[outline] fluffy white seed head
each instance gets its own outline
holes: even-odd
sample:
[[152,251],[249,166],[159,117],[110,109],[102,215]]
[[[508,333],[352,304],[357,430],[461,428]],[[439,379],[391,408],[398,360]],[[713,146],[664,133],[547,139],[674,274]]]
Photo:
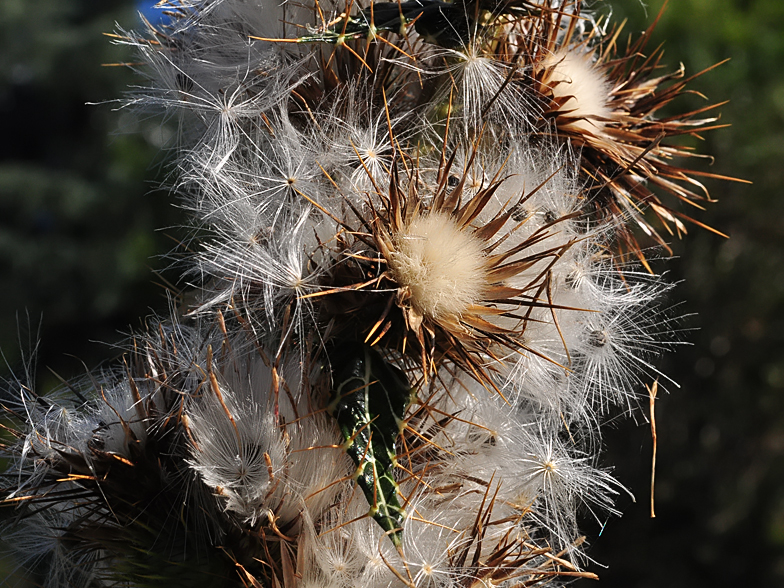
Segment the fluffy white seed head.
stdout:
[[235,513],[241,520],[247,520],[252,524],[270,510],[273,478],[282,474],[285,457],[285,447],[275,425],[272,413],[266,407],[241,396],[229,389],[223,387],[219,390],[209,391],[205,397],[189,411],[190,428],[195,442],[191,464],[203,482],[219,499],[225,510]]
[[499,61],[484,57],[473,43],[463,51],[450,52],[455,64],[450,70],[456,79],[456,87],[462,108],[463,126],[467,136],[480,130],[484,121],[488,119],[499,121],[509,132],[514,132],[518,126],[522,126],[533,107],[524,93],[520,92],[516,85],[505,83],[513,73],[508,66]]
[[[81,549],[73,549],[73,541],[69,541],[67,537],[68,526],[81,517],[89,516],[88,509],[70,506],[67,510],[63,508],[64,504],[56,504],[23,518],[14,529],[5,525],[0,527],[5,544],[12,547],[23,563],[33,569],[46,570],[43,580],[42,588],[61,588],[66,586],[74,588],[85,588],[96,585],[96,569],[99,557],[99,553]],[[43,562],[49,562],[42,567]]]
[[526,429],[528,438],[526,450],[516,457],[510,465],[517,473],[510,481],[519,493],[519,501],[531,503],[532,513],[551,534],[551,541],[556,545],[563,548],[569,547],[577,537],[577,508],[584,507],[597,518],[597,510],[618,514],[612,507],[613,499],[620,489],[625,490],[608,472],[592,467],[591,458],[558,438],[555,432],[540,423],[539,427],[532,426]]
[[444,526],[437,520],[427,518],[436,514],[418,506],[413,508],[403,525],[403,540],[402,547],[405,568],[411,576],[412,584],[418,588],[441,588],[453,585],[454,570],[450,563],[450,554],[455,552],[460,545],[467,540],[459,531]]
[[604,126],[604,120],[611,114],[608,105],[609,85],[602,72],[594,65],[592,53],[578,50],[561,50],[546,59],[544,66],[553,68],[550,77],[553,95],[557,99],[568,98],[561,108],[571,118],[578,119],[566,125],[581,131],[596,132]]
[[462,229],[446,214],[439,212],[432,212],[425,216],[417,216],[403,230],[392,236],[396,251],[390,260],[390,269],[394,278],[401,287],[409,289],[412,306],[423,315],[435,319],[451,316],[459,316],[480,300],[486,287],[485,272],[485,259],[482,249],[482,243],[468,232]]

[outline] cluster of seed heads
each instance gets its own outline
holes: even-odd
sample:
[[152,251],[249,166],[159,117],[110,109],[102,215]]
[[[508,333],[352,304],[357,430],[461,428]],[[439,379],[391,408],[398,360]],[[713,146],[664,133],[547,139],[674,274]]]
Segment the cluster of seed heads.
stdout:
[[141,33],[119,32],[114,39],[137,50],[145,82],[133,89],[124,107],[160,112],[179,130],[171,150],[171,189],[191,218],[182,291],[172,292],[170,314],[155,318],[130,341],[119,364],[43,397],[28,382],[16,381],[8,411],[16,441],[6,448],[5,502],[19,510],[3,533],[46,586],[228,586],[300,588],[463,588],[559,585],[593,574],[585,570],[588,532],[608,516],[622,487],[598,461],[602,422],[635,410],[648,385],[665,380],[654,358],[674,341],[673,319],[658,305],[669,285],[651,270],[647,246],[664,243],[660,229],[686,231],[682,205],[710,199],[693,173],[681,166],[695,155],[668,139],[711,128],[714,118],[697,118],[710,108],[658,120],[658,112],[687,88],[682,71],[661,71],[659,50],[647,51],[650,29],[622,43],[621,29],[574,0],[414,0],[358,4],[339,0],[175,0],[160,2],[168,20]]

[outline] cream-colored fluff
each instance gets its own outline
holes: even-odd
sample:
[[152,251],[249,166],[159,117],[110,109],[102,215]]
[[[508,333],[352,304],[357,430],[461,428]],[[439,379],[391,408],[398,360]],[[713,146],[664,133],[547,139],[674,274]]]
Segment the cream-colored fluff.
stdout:
[[396,251],[390,261],[390,268],[394,278],[401,286],[409,289],[411,306],[425,317],[436,318],[460,315],[471,305],[479,301],[486,287],[485,259],[481,242],[466,231],[461,230],[448,214],[433,212],[426,216],[417,217],[401,231],[392,236]]
[[561,50],[545,60],[544,66],[552,69],[549,78],[553,94],[556,99],[569,97],[561,109],[577,120],[566,125],[581,130],[595,132],[604,126],[604,120],[611,114],[607,104],[610,88],[605,76],[595,66],[590,52],[571,51]]

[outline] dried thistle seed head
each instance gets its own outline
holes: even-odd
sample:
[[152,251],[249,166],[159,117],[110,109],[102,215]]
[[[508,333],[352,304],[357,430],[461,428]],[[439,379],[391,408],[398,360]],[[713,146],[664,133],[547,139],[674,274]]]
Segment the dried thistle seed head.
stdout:
[[700,157],[687,147],[673,143],[673,138],[718,128],[716,117],[700,118],[718,105],[710,105],[676,116],[660,117],[661,110],[679,96],[689,92],[688,84],[705,71],[685,78],[683,68],[662,74],[662,49],[648,50],[647,45],[651,38],[656,21],[635,40],[631,39],[625,47],[618,46],[623,24],[607,32],[598,24],[586,32],[583,19],[578,10],[570,16],[554,11],[544,11],[532,25],[535,33],[526,49],[526,59],[532,64],[531,77],[543,101],[547,116],[540,121],[540,134],[549,139],[555,129],[559,138],[580,149],[583,175],[592,179],[595,209],[600,218],[612,220],[618,227],[618,249],[623,253],[632,253],[645,264],[642,248],[628,226],[630,218],[662,247],[668,247],[655,224],[661,225],[670,234],[684,234],[687,221],[712,230],[679,210],[682,202],[698,207],[712,200],[699,177],[731,178],[688,170],[688,158]]
[[402,290],[401,302],[411,306],[417,314],[436,320],[448,317],[459,317],[480,301],[487,288],[487,261],[482,249],[484,244],[472,234],[461,229],[451,217],[443,212],[434,212],[416,217],[391,236],[392,250],[388,261],[390,274]]
[[594,133],[602,129],[611,112],[608,106],[610,87],[603,73],[594,62],[593,51],[567,50],[563,48],[556,53],[546,58],[543,64],[547,71],[545,78],[552,92],[553,100],[560,119],[559,126],[582,132]]
[[[495,177],[485,180],[475,192],[466,185],[479,165],[476,152],[468,156],[463,170],[456,169],[457,152],[442,163],[407,157],[391,165],[388,195],[376,191],[363,211],[353,210],[359,225],[335,236],[337,262],[318,296],[323,319],[330,321],[330,336],[340,340],[355,339],[403,353],[427,374],[446,357],[492,389],[496,387],[490,373],[503,368],[498,359],[528,353],[543,355],[538,342],[525,335],[530,321],[550,321],[553,304],[547,285],[554,267],[579,237],[565,228],[576,212],[558,213],[541,224],[538,214],[521,220],[513,217],[521,205],[537,202],[542,206],[550,199],[543,192],[560,191],[564,181],[574,189],[570,176],[559,175],[561,167],[535,185],[498,179],[501,171],[526,173],[518,158],[491,146],[482,154],[496,161]],[[511,162],[507,171],[502,162]]]

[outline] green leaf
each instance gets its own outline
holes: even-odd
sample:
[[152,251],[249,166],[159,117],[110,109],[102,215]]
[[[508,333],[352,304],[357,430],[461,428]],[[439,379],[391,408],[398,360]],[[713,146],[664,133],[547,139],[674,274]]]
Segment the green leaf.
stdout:
[[381,355],[369,346],[357,343],[344,344],[334,355],[339,359],[333,361],[333,391],[328,411],[337,421],[345,442],[344,447],[357,466],[355,478],[371,506],[369,513],[388,534],[395,545],[400,546],[405,513],[399,501],[399,489],[393,474],[396,463],[396,442],[405,425],[405,413],[413,398],[413,391],[404,372],[385,361]]

